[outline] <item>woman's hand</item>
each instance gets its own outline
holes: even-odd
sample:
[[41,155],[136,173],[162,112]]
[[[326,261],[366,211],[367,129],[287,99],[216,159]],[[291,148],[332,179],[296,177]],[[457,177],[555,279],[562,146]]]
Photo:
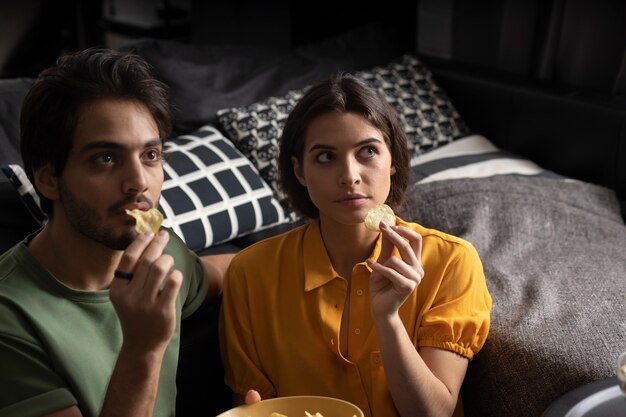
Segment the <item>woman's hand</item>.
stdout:
[[[372,269],[370,281],[371,306],[373,317],[387,317],[396,313],[407,298],[420,282],[424,275],[424,271],[421,265],[422,239],[421,235],[405,227],[397,226],[390,226],[381,221],[380,228],[382,235],[382,245],[380,254],[376,262],[368,260],[368,264]],[[392,256],[393,247],[397,247],[401,258]]]
[[245,404],[250,405],[258,402],[261,401],[261,397],[259,393],[255,390],[250,390],[246,393],[245,400]]

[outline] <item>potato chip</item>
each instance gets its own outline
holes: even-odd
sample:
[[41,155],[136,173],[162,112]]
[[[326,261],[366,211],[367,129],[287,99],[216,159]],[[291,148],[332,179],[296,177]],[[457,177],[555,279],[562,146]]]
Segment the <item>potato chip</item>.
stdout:
[[150,210],[144,211],[137,209],[130,210],[126,209],[126,213],[136,219],[136,223],[135,228],[138,233],[144,233],[151,230],[154,234],[158,233],[163,220],[163,216],[161,212],[155,208],[151,208]]
[[393,211],[389,206],[385,204],[381,204],[374,207],[369,210],[364,221],[366,227],[370,230],[378,232],[380,231],[379,226],[381,220],[390,225],[395,225],[395,215]]

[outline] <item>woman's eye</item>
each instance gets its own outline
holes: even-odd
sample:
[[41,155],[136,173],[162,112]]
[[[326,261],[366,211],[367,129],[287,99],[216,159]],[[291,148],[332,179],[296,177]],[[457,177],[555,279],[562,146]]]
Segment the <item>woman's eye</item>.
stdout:
[[316,158],[317,161],[320,162],[328,162],[332,160],[332,157],[330,153],[328,152],[323,152],[319,154],[318,154]]
[[376,148],[371,146],[368,146],[363,148],[359,151],[359,155],[363,158],[371,158],[377,154],[378,153]]

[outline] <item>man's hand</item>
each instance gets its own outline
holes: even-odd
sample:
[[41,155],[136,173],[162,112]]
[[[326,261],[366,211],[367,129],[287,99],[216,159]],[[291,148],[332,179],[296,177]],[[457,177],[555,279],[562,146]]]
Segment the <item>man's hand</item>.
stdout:
[[132,273],[132,279],[115,278],[110,287],[110,299],[118,315],[122,329],[124,346],[142,352],[143,354],[164,351],[172,336],[176,326],[176,315],[175,302],[183,280],[181,272],[173,269],[174,261],[171,256],[162,253],[169,239],[169,234],[162,229],[156,236],[150,232],[139,235],[125,251],[116,270],[127,274]]

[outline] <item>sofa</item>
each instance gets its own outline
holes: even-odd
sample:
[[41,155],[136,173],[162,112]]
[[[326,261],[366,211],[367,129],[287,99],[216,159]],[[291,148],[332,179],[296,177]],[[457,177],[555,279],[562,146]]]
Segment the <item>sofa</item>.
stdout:
[[[494,300],[492,330],[485,347],[471,363],[462,391],[467,416],[540,416],[557,398],[576,387],[615,375],[613,362],[626,347],[625,298],[622,294],[626,254],[626,101],[622,90],[603,92],[585,85],[550,83],[519,71],[505,71],[488,65],[499,60],[486,59],[478,65],[460,56],[417,52],[393,25],[368,24],[319,42],[286,49],[256,46],[195,44],[144,38],[122,47],[146,57],[160,78],[170,86],[176,112],[161,206],[168,224],[200,255],[238,251],[254,242],[289,229],[305,221],[289,208],[277,183],[275,166],[276,146],[285,116],[309,85],[337,71],[353,72],[377,88],[399,111],[410,141],[412,180],[404,206],[398,211],[404,218],[466,238],[476,246],[483,260],[488,286]],[[204,307],[183,322],[178,379],[178,415],[216,415],[230,406],[229,392],[222,382],[223,370],[217,342],[218,302]],[[18,108],[33,79],[0,79],[0,163],[6,176],[0,175],[0,252],[5,250],[39,227],[42,217],[20,173]],[[214,201],[204,201],[204,196],[217,196]]]

